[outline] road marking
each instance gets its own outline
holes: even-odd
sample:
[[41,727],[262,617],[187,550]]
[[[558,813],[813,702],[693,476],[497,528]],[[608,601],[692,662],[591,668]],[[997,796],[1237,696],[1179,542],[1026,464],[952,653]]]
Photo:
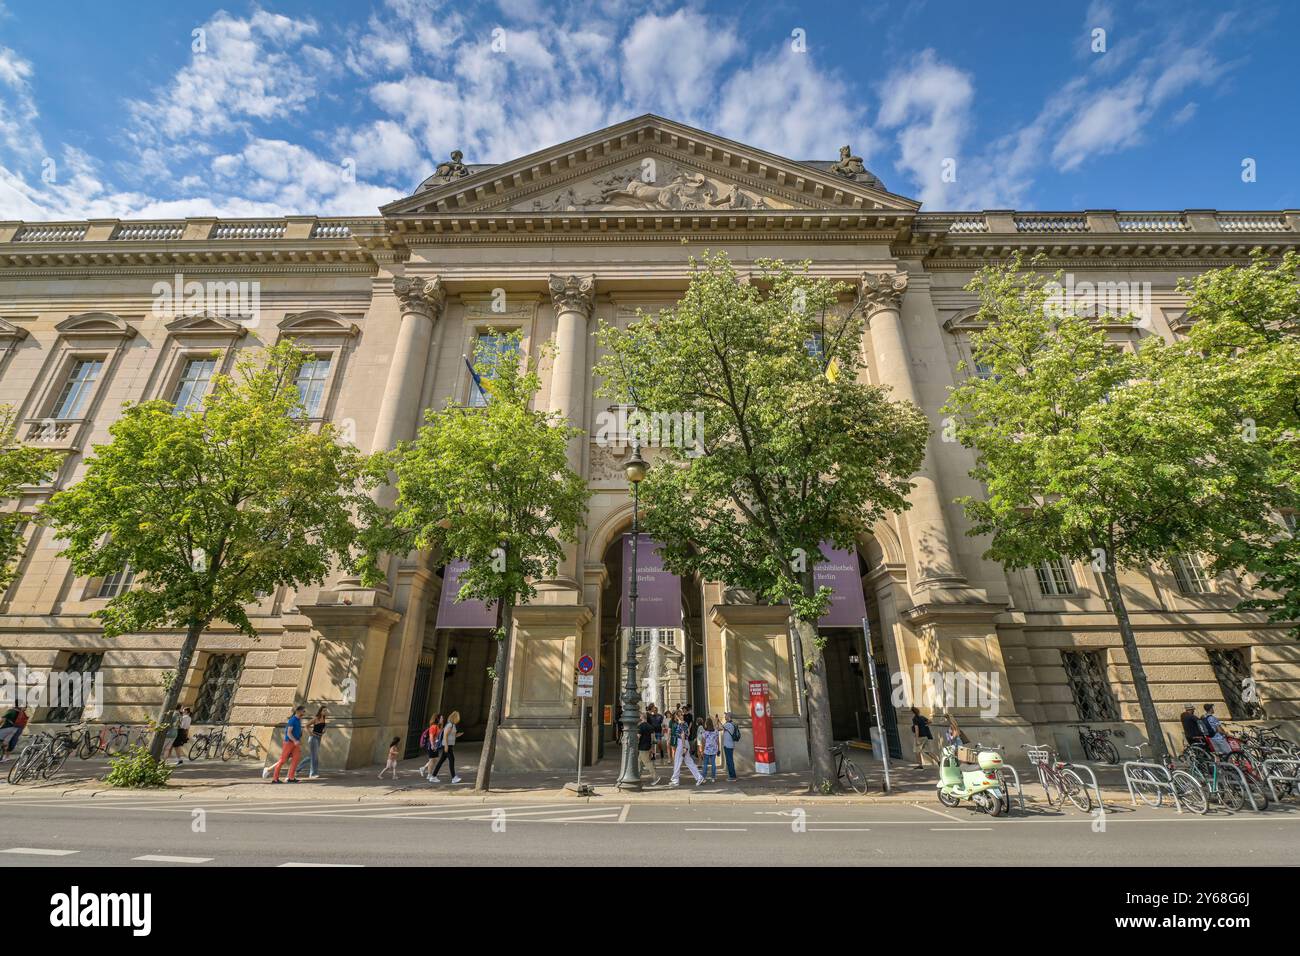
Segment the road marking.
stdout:
[[18,847],[7,849],[0,852],[8,854],[46,856],[62,856],[71,855],[81,851],[75,850],[67,850],[40,848]]
[[211,862],[213,858],[205,858],[162,855],[144,855],[133,858],[134,861],[167,863],[190,864],[198,864]]
[[935,814],[955,822],[963,822],[961,819],[949,814],[921,804],[915,804],[914,806],[919,809]]
[[870,832],[870,828],[847,827],[827,826],[809,827],[808,832]]
[[929,828],[931,832],[960,832],[983,831],[992,831],[992,827],[933,827]]
[[685,827],[686,832],[746,832],[746,828],[708,827]]
[[307,867],[337,867],[360,868],[365,865],[359,864],[329,863],[313,862],[286,862],[278,865],[279,868],[292,867],[300,868]]
[[620,823],[626,823],[627,821],[630,810],[630,804],[624,804],[619,816],[618,821]]

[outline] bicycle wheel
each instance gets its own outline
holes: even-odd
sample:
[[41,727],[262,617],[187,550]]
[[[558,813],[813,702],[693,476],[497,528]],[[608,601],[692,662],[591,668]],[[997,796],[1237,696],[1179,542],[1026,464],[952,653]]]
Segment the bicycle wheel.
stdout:
[[118,732],[110,737],[105,747],[105,751],[106,755],[111,756],[118,754],[125,750],[129,742],[127,734],[123,732]]
[[97,739],[88,733],[83,733],[77,745],[77,754],[80,759],[89,759],[98,750]]
[[16,757],[10,767],[7,776],[7,782],[16,785],[22,782],[26,774],[27,767],[30,762],[29,751],[25,750]]
[[1160,807],[1163,801],[1163,789],[1151,769],[1138,767],[1132,769],[1130,780],[1134,793],[1140,797],[1147,805],[1154,807]]
[[1073,769],[1062,769],[1061,778],[1064,794],[1078,809],[1086,813],[1092,810],[1092,798],[1081,777]]
[[208,744],[206,738],[198,738],[192,744],[188,753],[189,760],[194,761],[207,756]]
[[1180,804],[1198,815],[1206,813],[1208,808],[1208,800],[1204,789],[1196,779],[1184,771],[1175,771],[1172,775],[1172,782]]
[[1060,781],[1055,774],[1040,773],[1040,782],[1043,787],[1048,805],[1055,808],[1061,805],[1065,797]]
[[50,779],[62,769],[70,755],[71,751],[65,747],[61,747],[56,744],[55,749],[48,758],[45,765],[42,769],[41,774],[43,778]]
[[867,790],[868,783],[866,778],[852,761],[845,759],[843,763],[843,775],[851,788],[858,793],[865,794]]
[[1240,779],[1234,775],[1218,774],[1215,789],[1219,804],[1225,809],[1234,812],[1239,812],[1246,805],[1247,795]]
[[1106,763],[1113,765],[1118,765],[1119,761],[1119,754],[1112,742],[1107,739],[1101,739],[1096,742],[1097,750]]

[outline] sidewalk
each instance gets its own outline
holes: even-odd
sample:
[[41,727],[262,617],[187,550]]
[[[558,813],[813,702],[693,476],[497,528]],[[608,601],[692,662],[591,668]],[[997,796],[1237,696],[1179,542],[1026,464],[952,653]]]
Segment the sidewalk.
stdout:
[[[935,802],[936,769],[929,765],[923,770],[891,762],[891,792],[884,793],[882,766],[866,751],[854,751],[853,760],[867,776],[870,786],[866,795],[849,791],[834,795],[809,794],[807,772],[785,772],[772,775],[748,774],[732,785],[721,772],[717,782],[698,786],[684,769],[680,787],[668,786],[672,762],[660,762],[661,784],[653,787],[647,778],[642,793],[620,792],[615,785],[621,768],[616,751],[594,766],[583,768],[582,781],[595,789],[591,796],[580,796],[564,787],[576,780],[576,770],[557,771],[495,772],[489,794],[474,793],[481,746],[474,742],[457,748],[457,765],[462,781],[453,786],[444,766],[440,784],[429,784],[416,773],[424,764],[423,758],[400,761],[397,780],[377,778],[381,765],[349,770],[326,770],[318,780],[276,785],[261,777],[262,763],[205,761],[175,767],[167,788],[145,791],[126,791],[105,786],[106,759],[73,760],[52,780],[14,786],[2,781],[8,764],[0,764],[0,798],[38,793],[89,796],[130,793],[208,799],[274,799],[329,802],[376,801],[421,804],[457,800],[500,803],[519,801],[567,801],[705,803],[757,801],[796,804],[823,802],[850,804]],[[1130,802],[1119,767],[1094,766],[1107,806]],[[1028,767],[1019,767],[1026,804],[1043,803],[1043,792]]]

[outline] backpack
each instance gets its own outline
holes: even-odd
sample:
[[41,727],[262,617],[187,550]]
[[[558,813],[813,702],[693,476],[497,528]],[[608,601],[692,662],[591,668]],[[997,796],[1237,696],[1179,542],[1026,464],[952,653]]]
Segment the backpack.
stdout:
[[732,722],[729,734],[733,742],[738,742],[741,738],[741,732],[739,727],[736,723]]
[[426,750],[428,749],[429,739],[429,730],[427,727],[422,733],[419,739],[419,747]]

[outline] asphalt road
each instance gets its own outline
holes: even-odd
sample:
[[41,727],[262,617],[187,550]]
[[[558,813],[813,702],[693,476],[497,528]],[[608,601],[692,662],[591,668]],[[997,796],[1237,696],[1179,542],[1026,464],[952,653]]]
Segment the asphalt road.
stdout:
[[7,797],[0,804],[0,866],[264,866],[611,865],[954,865],[979,861],[1026,865],[1295,865],[1300,858],[1300,809],[1282,807],[1259,813],[1179,815],[1169,809],[1115,807],[1102,821],[1075,811],[1057,812],[1032,808],[997,820],[969,810],[917,804],[799,807],[751,800],[735,804],[533,803],[471,804],[458,800],[432,805],[277,800],[211,801],[126,795],[119,797]]

